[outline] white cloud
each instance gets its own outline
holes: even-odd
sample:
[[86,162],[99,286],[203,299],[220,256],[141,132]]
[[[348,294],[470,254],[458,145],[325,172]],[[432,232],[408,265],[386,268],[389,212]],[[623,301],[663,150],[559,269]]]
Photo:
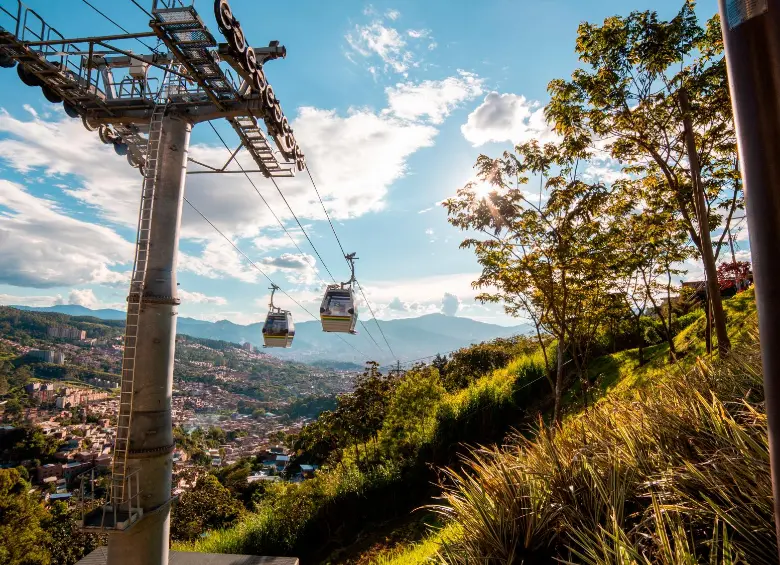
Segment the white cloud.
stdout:
[[539,102],[529,101],[523,96],[512,94],[500,94],[496,92],[491,92],[485,98],[483,102],[469,115],[466,123],[461,128],[464,137],[476,147],[491,142],[511,142],[517,144],[536,139],[542,142],[554,141],[556,137],[545,120],[543,108]]
[[262,264],[268,266],[283,269],[300,270],[310,268],[315,261],[311,255],[298,255],[289,253],[285,253],[278,257],[267,257],[262,260]]
[[0,206],[8,209],[4,212],[0,211],[0,282],[13,285],[40,288],[100,282],[118,282],[122,275],[110,271],[109,267],[128,263],[132,258],[133,246],[109,228],[77,220],[63,213],[54,202],[33,196],[18,184],[0,179]]
[[101,306],[99,299],[95,295],[93,289],[72,289],[69,294],[68,300],[68,304],[81,306],[92,309],[95,309]]
[[395,297],[388,305],[387,307],[392,310],[403,311],[408,311],[408,306],[401,301],[399,297]]
[[227,300],[223,297],[217,296],[209,296],[199,292],[192,292],[180,289],[177,292],[179,298],[186,303],[204,304],[225,305],[227,304]]
[[392,68],[396,73],[403,73],[412,65],[413,54],[406,49],[406,42],[401,34],[395,29],[391,27],[385,27],[379,20],[364,26],[356,25],[353,31],[346,36],[346,40],[352,49],[364,57],[376,55],[385,63],[386,67]]
[[21,173],[29,173],[36,169],[42,169],[46,176],[58,178],[64,175],[78,175],[82,185],[64,191],[91,206],[98,208],[105,218],[129,227],[136,227],[141,178],[137,170],[131,168],[124,157],[117,156],[114,151],[99,141],[97,134],[86,131],[81,122],[67,117],[60,108],[54,121],[45,121],[36,114],[29,120],[19,120],[12,117],[4,109],[0,109],[0,132],[9,136],[0,140],[0,158]]
[[416,120],[426,116],[432,124],[440,124],[459,104],[483,94],[482,86],[484,81],[475,74],[459,70],[457,75],[438,81],[428,80],[418,83],[401,83],[386,89],[389,105],[389,110],[402,119]]
[[601,182],[607,184],[611,184],[619,180],[630,178],[630,176],[622,170],[620,163],[616,160],[610,158],[606,159],[598,159],[590,161],[584,171],[582,176],[584,180],[591,182]]
[[[437,47],[429,29],[408,29],[404,31],[400,31],[393,26],[395,21],[401,16],[397,10],[388,10],[383,17],[377,17],[377,12],[372,8],[364,10],[364,15],[375,18],[369,24],[357,24],[345,37],[350,50],[345,53],[350,62],[356,63],[355,54],[368,59],[377,58],[382,61],[384,73],[390,71],[406,76],[411,68],[420,66],[422,60],[415,53],[426,43],[429,51]],[[368,69],[376,78],[377,68],[372,62]]]
[[[301,231],[288,228],[284,235],[271,235],[263,234],[259,235],[252,240],[254,247],[261,252],[265,252],[276,249],[282,249],[290,247],[294,247],[294,241],[299,246],[304,238]],[[276,230],[277,232],[282,230]]]
[[62,295],[51,296],[31,295],[22,296],[18,295],[0,294],[0,304],[5,305],[23,305],[41,307],[51,306],[64,303]]
[[453,316],[457,313],[461,303],[460,299],[456,295],[446,292],[445,293],[441,301],[441,312],[448,316]]
[[[307,107],[300,109],[292,124],[301,143],[325,204],[335,220],[354,218],[383,208],[389,186],[407,173],[407,158],[421,148],[432,146],[438,130],[428,125],[409,123],[386,113],[352,109],[343,116],[334,111]],[[135,229],[141,176],[111,149],[99,142],[97,135],[86,131],[79,120],[72,120],[60,112],[53,121],[15,119],[3,110],[0,114],[0,132],[7,135],[0,143],[0,159],[21,173],[43,173],[49,176],[73,175],[68,195],[93,207],[101,219],[113,221]],[[219,228],[247,251],[252,246],[242,238],[250,238],[260,252],[284,248],[290,240],[279,229],[278,222],[243,175],[189,175],[187,179],[187,197]],[[182,238],[200,242],[204,248],[202,254],[183,254],[179,261],[182,268],[210,277],[230,276],[253,283],[258,274],[194,212],[185,205],[182,226]],[[278,180],[279,185],[299,219],[324,219],[324,215],[307,176],[299,174],[296,178]],[[86,249],[101,246],[111,250],[112,262],[132,259],[132,246],[126,242],[113,245],[118,236],[108,229],[76,222],[89,227],[84,230],[77,229],[73,241],[88,240]],[[255,185],[281,221],[288,226],[294,220],[279,194],[267,179],[254,175]],[[127,274],[110,271],[105,261],[91,261],[90,277],[83,275],[70,281],[73,285],[91,281],[105,283],[126,283]],[[207,163],[224,162],[228,152],[224,148],[195,144],[191,148],[192,157]],[[29,202],[30,221],[37,225],[43,220],[35,217],[38,199]],[[244,168],[255,168],[245,153],[238,156]],[[287,228],[297,243],[303,238],[299,229]],[[56,235],[67,245],[69,233]],[[45,207],[53,211],[54,204],[49,202]],[[10,195],[0,194],[0,203]]]

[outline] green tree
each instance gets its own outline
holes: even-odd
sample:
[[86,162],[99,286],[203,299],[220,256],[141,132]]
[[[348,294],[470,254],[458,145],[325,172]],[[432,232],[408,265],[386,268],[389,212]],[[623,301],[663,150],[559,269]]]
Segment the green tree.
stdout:
[[[484,197],[474,192],[472,182],[458,191],[457,197],[445,201],[450,223],[462,229],[476,231],[484,238],[469,237],[460,246],[473,249],[482,268],[482,275],[472,285],[487,290],[476,297],[479,301],[503,303],[507,314],[532,314],[544,330],[558,340],[559,350],[556,379],[548,378],[555,397],[554,420],[559,422],[563,377],[563,350],[568,350],[586,395],[588,386],[586,366],[612,285],[617,237],[615,230],[610,226],[608,214],[612,191],[601,183],[585,183],[580,176],[582,162],[588,155],[575,139],[568,139],[559,144],[547,144],[543,148],[535,141],[517,146],[514,153],[506,152],[501,158],[479,157],[476,165],[480,179],[493,185],[494,190]],[[528,199],[520,186],[528,183],[528,174],[539,175],[548,197],[545,203],[538,205]]]
[[171,526],[171,538],[178,541],[190,541],[195,539],[201,534],[209,530],[229,527],[235,524],[245,512],[242,505],[231,493],[214,475],[208,474],[199,478],[194,488],[182,494],[172,513]]
[[[47,546],[52,562],[58,565],[73,565],[101,544],[100,537],[94,534],[87,534],[79,530],[75,521],[74,512],[70,511],[66,503],[62,502],[55,502],[51,507],[50,516],[43,521],[42,525],[49,538]],[[101,542],[105,545],[105,538]]]
[[0,469],[0,563],[7,565],[47,565],[51,562],[46,546],[49,541],[49,535],[41,528],[41,522],[47,518],[48,514],[35,497],[29,494],[30,484],[24,480],[16,469]]
[[[735,210],[742,206],[742,192],[736,158],[736,143],[719,22],[717,15],[701,28],[695,14],[693,0],[686,0],[677,16],[665,22],[653,11],[633,12],[627,17],[609,17],[601,25],[582,23],[578,30],[576,52],[586,67],[575,70],[570,80],[554,80],[548,85],[551,98],[545,114],[554,124],[556,131],[582,147],[604,148],[633,174],[658,178],[661,182],[653,184],[656,199],[672,203],[704,266],[720,351],[726,353],[730,347],[717,280],[716,261]],[[713,251],[710,231],[723,228]]]
[[395,458],[400,457],[411,457],[436,424],[436,408],[445,392],[437,369],[433,367],[424,367],[407,372],[399,382],[393,393],[381,431],[381,442],[384,450]]

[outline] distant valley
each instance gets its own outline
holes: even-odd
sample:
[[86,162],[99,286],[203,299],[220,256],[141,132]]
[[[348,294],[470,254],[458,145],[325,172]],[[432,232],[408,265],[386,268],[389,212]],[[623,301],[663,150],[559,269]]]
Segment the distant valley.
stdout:
[[[404,361],[432,356],[491,339],[529,333],[533,329],[529,324],[507,327],[485,323],[462,317],[429,314],[419,317],[378,322],[396,357]],[[361,365],[369,358],[384,364],[393,362],[395,358],[388,353],[387,347],[374,319],[370,319],[357,326],[357,336],[323,333],[319,321],[296,322],[296,334],[293,347],[289,349],[270,349],[265,352],[284,359],[327,365],[339,363],[353,363]],[[177,333],[200,338],[222,340],[237,343],[248,342],[262,348],[262,323],[242,325],[225,320],[214,322],[182,317],[178,320]],[[94,310],[75,305],[58,305],[49,307],[12,306],[24,310],[61,313],[76,316],[90,316],[106,320],[124,320],[125,312],[110,309]],[[378,348],[367,334],[364,325],[378,343]]]

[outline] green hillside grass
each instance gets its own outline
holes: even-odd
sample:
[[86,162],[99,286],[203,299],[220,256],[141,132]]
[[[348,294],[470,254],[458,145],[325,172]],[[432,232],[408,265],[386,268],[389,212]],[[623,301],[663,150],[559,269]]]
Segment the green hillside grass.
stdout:
[[[476,452],[469,463],[474,482],[453,471],[449,498],[452,522],[420,541],[389,548],[365,563],[411,565],[443,560],[454,563],[485,561],[505,562],[505,550],[511,539],[526,536],[531,544],[539,536],[530,525],[522,533],[506,522],[511,518],[501,508],[511,508],[511,499],[524,496],[522,492],[484,487],[491,483],[511,484],[519,462],[551,451],[566,460],[565,452],[571,453],[586,428],[595,424],[597,429],[614,431],[600,438],[606,449],[620,449],[636,440],[620,426],[622,418],[642,419],[636,402],[667,424],[685,408],[693,414],[676,422],[689,424],[691,428],[717,424],[716,434],[730,428],[735,435],[724,433],[719,450],[732,442],[753,441],[744,458],[758,470],[757,484],[751,484],[744,495],[770,496],[753,507],[745,524],[728,516],[730,511],[739,507],[739,493],[735,497],[733,476],[718,481],[712,473],[687,460],[684,465],[690,473],[684,480],[704,481],[715,497],[714,501],[686,500],[691,507],[655,524],[654,530],[644,535],[660,544],[656,560],[647,561],[636,552],[625,530],[614,524],[612,530],[592,526],[595,536],[583,535],[575,544],[581,555],[570,554],[571,562],[597,565],[617,563],[688,563],[697,546],[686,531],[684,515],[688,512],[696,518],[705,515],[712,521],[707,531],[719,548],[710,563],[753,563],[739,558],[751,553],[730,540],[729,535],[760,536],[751,557],[759,563],[773,555],[771,535],[773,525],[765,519],[771,516],[771,492],[768,488],[768,466],[763,415],[750,405],[742,405],[753,422],[750,426],[740,427],[740,410],[732,417],[723,405],[736,396],[737,402],[761,385],[756,337],[757,321],[753,289],[725,301],[730,336],[735,347],[734,359],[725,366],[711,366],[705,347],[705,320],[703,312],[674,338],[678,361],[673,365],[668,364],[668,343],[645,348],[645,364],[639,368],[637,348],[597,358],[589,365],[590,376],[597,384],[595,409],[584,415],[578,385],[565,395],[566,417],[555,443],[517,438],[517,448]],[[593,476],[588,479],[590,490],[608,499],[615,484],[599,485]],[[675,510],[653,500],[646,513]],[[568,466],[563,460],[557,470],[545,469],[552,477]],[[713,386],[714,375],[721,376],[720,388]],[[464,540],[464,531],[479,533],[469,539]],[[684,482],[677,495],[689,494]],[[501,370],[490,378],[501,382]],[[710,389],[712,397],[695,391]],[[572,482],[576,475],[568,474],[564,479]],[[725,499],[733,506],[717,506]],[[737,453],[743,446],[731,445]],[[622,559],[614,552],[624,550]]]

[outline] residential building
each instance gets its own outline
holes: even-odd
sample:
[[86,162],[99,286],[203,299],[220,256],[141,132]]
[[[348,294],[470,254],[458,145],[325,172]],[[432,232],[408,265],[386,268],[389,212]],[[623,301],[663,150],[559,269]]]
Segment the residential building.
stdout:
[[42,483],[50,478],[59,479],[63,477],[62,465],[57,463],[49,463],[36,468],[36,478],[37,482]]
[[52,350],[31,350],[29,353],[30,356],[35,359],[39,359],[47,363],[64,364],[65,358],[64,354],[60,351]]
[[77,328],[65,327],[51,326],[47,328],[47,335],[50,337],[73,340],[82,340],[86,339],[86,331],[75,329]]

